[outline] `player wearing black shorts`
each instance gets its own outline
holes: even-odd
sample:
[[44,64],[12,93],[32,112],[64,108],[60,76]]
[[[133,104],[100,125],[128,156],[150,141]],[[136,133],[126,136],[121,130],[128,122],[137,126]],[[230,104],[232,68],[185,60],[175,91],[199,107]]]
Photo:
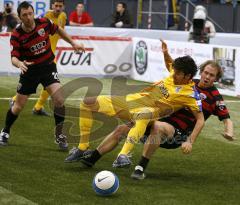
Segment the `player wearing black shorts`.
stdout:
[[[170,149],[178,147],[189,140],[189,136],[194,126],[195,122],[194,117],[191,112],[186,109],[182,109],[168,117],[159,121],[155,121],[151,128],[149,136],[145,142],[143,153],[141,158],[138,164],[135,168],[135,170],[131,176],[135,179],[144,179],[145,177],[144,171],[145,171],[150,159],[152,155],[157,149],[159,146]],[[217,116],[219,120],[223,122],[224,126],[224,131],[223,136],[229,140],[233,140],[233,124],[230,118],[229,112],[224,102],[223,98],[213,83],[221,77],[222,73],[220,66],[216,62],[212,61],[207,61],[201,66],[200,70],[201,80],[195,80],[196,88],[200,94],[201,99],[202,103],[203,112],[205,121],[212,115]]]
[[5,125],[0,134],[0,145],[7,145],[11,127],[26,103],[30,94],[35,93],[38,85],[41,83],[51,96],[53,101],[54,109],[54,115],[56,128],[55,129],[55,141],[59,146],[60,149],[64,150],[68,149],[68,145],[66,137],[62,132],[65,115],[64,99],[60,89],[61,88],[56,67],[54,60],[55,57],[52,51],[49,36],[58,33],[62,39],[71,44],[75,51],[84,51],[84,45],[75,43],[71,38],[63,29],[54,24],[49,20],[44,18],[38,19],[34,19],[34,10],[31,4],[25,1],[18,5],[17,13],[22,22],[12,33],[10,41],[12,49],[11,56],[12,64],[21,70],[19,82],[17,89],[17,95],[15,103],[8,111],[6,116]]

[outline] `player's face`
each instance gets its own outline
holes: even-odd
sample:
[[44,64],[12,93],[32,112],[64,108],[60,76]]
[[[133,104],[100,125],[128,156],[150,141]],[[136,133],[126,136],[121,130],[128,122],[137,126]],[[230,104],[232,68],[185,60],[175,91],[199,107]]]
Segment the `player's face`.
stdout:
[[84,10],[84,5],[82,4],[78,4],[76,8],[77,13],[82,13]]
[[20,16],[19,17],[23,24],[27,27],[31,27],[34,23],[34,12],[32,8],[30,6],[28,9],[22,8],[20,14]]
[[173,80],[174,80],[174,84],[177,85],[183,85],[189,83],[189,80],[191,80],[191,78],[190,74],[186,75],[181,71],[180,71],[176,69],[174,69]]
[[56,3],[52,4],[52,8],[54,13],[58,15],[64,10],[64,4],[61,2],[54,2]]
[[210,65],[207,65],[201,73],[201,78],[199,84],[201,87],[205,87],[205,88],[213,86],[214,82],[216,81],[218,72],[217,68],[214,67]]
[[122,12],[124,9],[122,4],[117,4],[116,11],[118,12]]

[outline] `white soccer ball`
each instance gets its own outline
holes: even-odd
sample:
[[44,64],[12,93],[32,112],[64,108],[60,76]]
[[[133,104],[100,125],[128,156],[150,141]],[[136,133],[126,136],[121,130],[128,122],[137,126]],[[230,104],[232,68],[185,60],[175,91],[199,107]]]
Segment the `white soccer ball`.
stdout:
[[93,183],[92,183],[94,191],[99,195],[106,196],[113,194],[118,190],[119,186],[119,180],[117,176],[113,173],[109,171],[102,171],[98,173],[94,176]]

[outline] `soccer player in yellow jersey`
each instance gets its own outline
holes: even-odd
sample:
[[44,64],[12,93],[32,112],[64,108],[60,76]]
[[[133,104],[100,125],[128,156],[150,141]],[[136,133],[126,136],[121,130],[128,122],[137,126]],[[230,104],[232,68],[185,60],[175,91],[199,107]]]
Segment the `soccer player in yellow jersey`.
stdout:
[[[67,17],[66,13],[62,10],[64,10],[64,0],[54,0],[52,6],[52,10],[47,11],[43,16],[43,17],[47,18],[53,22],[55,24],[64,29],[65,25],[66,25]],[[33,114],[38,115],[50,116],[51,115],[44,110],[44,105],[47,100],[49,96],[48,92],[42,88],[40,96],[33,109]],[[54,53],[55,53],[57,45],[57,43],[60,38],[59,33],[58,35],[57,33],[51,36],[50,35],[51,48],[53,52]],[[15,95],[12,100],[15,101],[16,97]]]
[[[87,150],[89,146],[89,139],[93,121],[92,116],[92,112],[97,112],[134,122],[134,126],[130,130],[124,145],[113,165],[115,167],[122,167],[130,165],[130,161],[127,155],[132,151],[135,142],[137,142],[143,136],[149,122],[166,116],[182,108],[187,107],[192,111],[197,121],[190,139],[194,141],[200,132],[204,124],[204,119],[201,108],[201,101],[192,80],[197,71],[197,67],[193,59],[189,56],[183,56],[185,57],[180,57],[174,60],[172,64],[166,64],[167,67],[170,73],[169,77],[166,78],[141,91],[141,92],[124,96],[102,96],[87,98],[80,104],[80,120],[79,124],[81,137],[80,138],[80,143],[78,148],[79,152]],[[188,148],[189,144],[186,144],[186,151]],[[166,62],[169,56],[165,56]],[[71,153],[69,157],[71,158]]]

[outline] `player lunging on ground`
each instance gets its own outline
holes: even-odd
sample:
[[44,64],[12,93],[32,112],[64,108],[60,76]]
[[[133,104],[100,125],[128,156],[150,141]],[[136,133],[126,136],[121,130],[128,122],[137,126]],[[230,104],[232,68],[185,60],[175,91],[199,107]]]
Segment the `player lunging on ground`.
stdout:
[[[134,143],[138,141],[143,135],[149,122],[164,117],[166,114],[170,114],[184,107],[189,108],[193,113],[196,119],[196,124],[189,138],[190,142],[183,145],[186,152],[191,149],[191,145],[195,140],[204,125],[204,118],[201,109],[201,103],[198,92],[196,90],[192,79],[197,71],[197,67],[193,59],[189,56],[183,56],[185,57],[180,57],[174,60],[172,64],[167,65],[168,70],[170,71],[170,75],[165,79],[160,81],[138,93],[132,94],[125,96],[101,96],[84,99],[80,106],[80,143],[76,155],[81,155],[89,148],[89,139],[93,121],[92,116],[92,112],[98,112],[135,122],[134,125],[130,130],[124,145],[113,165],[115,167],[122,167],[130,165],[131,163],[128,156],[129,152],[133,150]],[[65,161],[71,161],[75,157],[73,152]]]

